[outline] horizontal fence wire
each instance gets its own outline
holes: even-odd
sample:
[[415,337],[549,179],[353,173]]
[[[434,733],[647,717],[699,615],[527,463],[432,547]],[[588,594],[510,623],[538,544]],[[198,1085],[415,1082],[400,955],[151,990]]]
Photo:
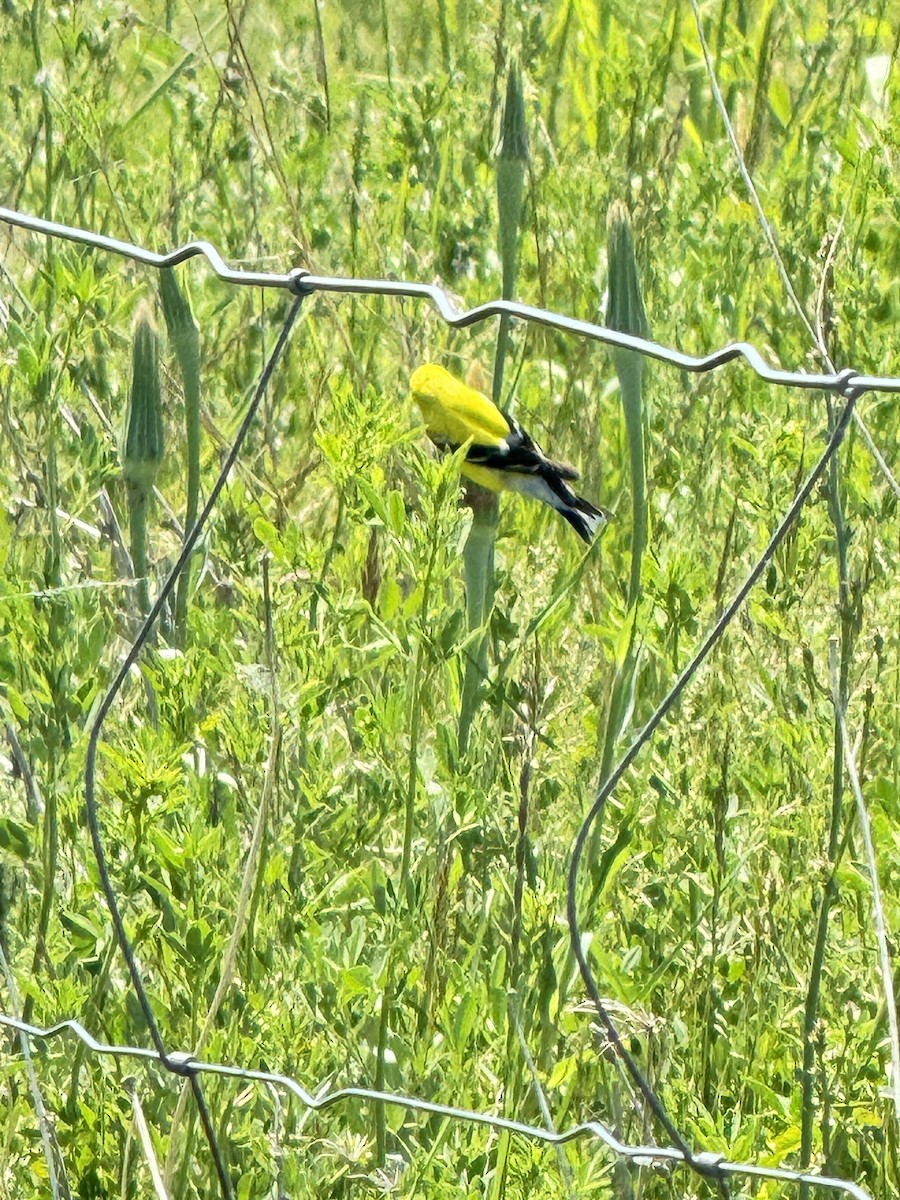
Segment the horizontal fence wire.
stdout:
[[[270,1085],[290,1094],[311,1110],[322,1111],[343,1103],[362,1100],[489,1127],[551,1146],[561,1146],[586,1137],[594,1137],[616,1155],[638,1166],[667,1165],[690,1165],[678,1149],[653,1145],[634,1145],[621,1142],[607,1126],[595,1119],[558,1131],[491,1114],[425,1100],[411,1096],[361,1087],[351,1087],[311,1092],[295,1079],[284,1074],[202,1061],[187,1053],[170,1053],[165,1060],[154,1051],[144,1048],[106,1044],[98,1041],[76,1020],[66,1020],[45,1029],[0,1013],[0,1024],[29,1037],[46,1040],[68,1033],[73,1034],[95,1054],[155,1063],[184,1078],[202,1074]],[[868,1192],[852,1182],[819,1174],[731,1161],[723,1155],[706,1153],[694,1155],[694,1161],[722,1176],[738,1176],[818,1187],[844,1193],[859,1200],[873,1200]]]
[[409,281],[361,279],[320,276],[299,268],[285,274],[244,271],[229,267],[216,248],[207,241],[190,242],[166,254],[153,252],[130,243],[0,207],[0,221],[32,231],[121,255],[148,266],[159,268],[174,267],[196,256],[205,257],[219,278],[231,284],[287,289],[299,295],[319,292],[416,298],[430,301],[448,325],[462,329],[492,317],[505,315],[636,352],[692,373],[709,372],[741,358],[767,383],[808,389],[820,389],[845,394],[849,390],[900,393],[900,377],[871,375],[852,370],[824,373],[784,371],[770,366],[756,347],[746,342],[733,343],[706,356],[693,356],[651,341],[537,307],[508,300],[496,300],[465,310],[458,309],[444,290],[436,285]]
[[[554,1146],[592,1137],[618,1158],[642,1166],[680,1164],[725,1186],[730,1176],[819,1187],[867,1200],[870,1193],[852,1181],[789,1168],[730,1161],[722,1154],[689,1151],[623,1046],[600,996],[583,951],[574,905],[577,865],[591,824],[602,817],[606,800],[628,767],[655,731],[746,599],[839,445],[857,400],[864,391],[900,393],[900,377],[871,375],[851,369],[822,374],[786,371],[771,366],[751,343],[734,343],[706,356],[692,356],[651,341],[529,305],[499,300],[461,311],[440,286],[416,282],[326,277],[297,268],[282,275],[231,269],[213,245],[204,241],[191,242],[165,255],[120,240],[0,207],[0,220],[31,231],[121,255],[154,268],[172,267],[198,256],[205,257],[219,277],[230,284],[287,289],[297,299],[260,378],[253,399],[200,518],[185,539],[182,552],[101,705],[92,729],[85,775],[86,800],[95,854],[108,907],[155,1049],[99,1043],[77,1020],[66,1020],[45,1029],[0,1012],[0,1024],[18,1032],[21,1038],[48,1039],[71,1032],[94,1053],[150,1061],[191,1083],[224,1196],[231,1196],[231,1188],[199,1084],[203,1074],[266,1084],[290,1093],[309,1109],[322,1110],[346,1101],[370,1101],[486,1126]],[[605,1124],[594,1119],[560,1131],[400,1094],[355,1087],[311,1092],[287,1075],[201,1061],[188,1053],[165,1050],[123,923],[105,859],[94,800],[94,756],[104,720],[197,539],[233,465],[304,298],[318,292],[417,298],[431,302],[447,324],[463,328],[495,316],[505,315],[636,352],[689,372],[708,372],[742,359],[768,384],[830,391],[845,398],[846,404],[827,447],[776,528],[767,547],[724,612],[599,793],[574,843],[568,895],[570,932],[583,979],[611,1042],[675,1146],[623,1144]]]

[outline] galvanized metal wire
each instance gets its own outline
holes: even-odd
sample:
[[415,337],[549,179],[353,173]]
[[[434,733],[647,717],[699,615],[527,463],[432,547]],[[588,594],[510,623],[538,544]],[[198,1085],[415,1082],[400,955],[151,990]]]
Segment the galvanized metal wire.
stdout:
[[[310,1090],[291,1077],[280,1073],[202,1061],[187,1053],[171,1053],[164,1058],[151,1049],[108,1044],[98,1041],[76,1020],[67,1020],[45,1028],[24,1022],[0,1013],[0,1024],[33,1038],[45,1040],[72,1033],[95,1054],[155,1063],[176,1074],[188,1078],[204,1074],[269,1085],[293,1096],[311,1110],[322,1111],[344,1103],[369,1101],[509,1132],[546,1145],[559,1146],[581,1139],[593,1138],[617,1156],[637,1166],[689,1165],[677,1149],[652,1145],[633,1145],[621,1142],[608,1127],[598,1120],[591,1120],[556,1131],[496,1115],[421,1099],[413,1096],[361,1087]],[[696,1161],[724,1177],[744,1177],[815,1186],[854,1197],[858,1200],[872,1200],[868,1192],[854,1183],[820,1174],[732,1161],[717,1154],[697,1155]]]
[[[181,553],[103,701],[91,729],[85,773],[85,796],[93,847],[107,904],[154,1049],[100,1043],[78,1021],[66,1020],[47,1028],[29,1024],[10,1014],[0,1014],[0,1023],[26,1037],[48,1039],[72,1032],[94,1053],[152,1061],[190,1082],[224,1196],[231,1196],[231,1185],[199,1081],[206,1074],[265,1084],[290,1093],[310,1109],[321,1110],[343,1102],[368,1100],[491,1127],[554,1146],[591,1137],[617,1157],[637,1165],[680,1164],[718,1182],[723,1189],[730,1178],[741,1177],[813,1186],[869,1200],[868,1192],[854,1182],[785,1167],[760,1166],[689,1148],[622,1042],[598,990],[583,948],[576,903],[578,869],[591,826],[602,817],[607,799],[638,754],[667,715],[745,601],[839,447],[860,395],[866,391],[900,393],[900,377],[881,376],[850,369],[819,374],[783,370],[770,365],[753,345],[738,342],[706,356],[692,356],[654,342],[529,305],[499,300],[461,311],[439,286],[417,282],[326,277],[299,269],[277,274],[231,269],[213,245],[194,241],[163,255],[123,241],[0,207],[0,219],[11,225],[127,257],[154,268],[171,267],[202,255],[221,279],[232,284],[286,289],[296,297],[240,428],[196,526],[187,533]],[[771,535],[769,544],[667,695],[599,792],[574,842],[567,897],[567,907],[574,954],[607,1036],[673,1145],[627,1145],[599,1120],[588,1121],[559,1132],[498,1116],[399,1094],[360,1088],[310,1091],[287,1075],[206,1062],[165,1047],[121,915],[106,859],[95,798],[94,763],[104,721],[191,552],[226,481],[285,346],[303,299],[317,292],[416,298],[430,302],[449,325],[463,328],[502,314],[629,350],[689,372],[709,372],[741,359],[768,384],[823,390],[844,397],[845,403],[828,444]]]
[[653,359],[693,373],[709,372],[741,358],[767,383],[809,389],[819,389],[845,394],[849,390],[900,393],[900,377],[882,376],[850,370],[820,373],[787,371],[771,366],[754,345],[745,342],[733,343],[705,356],[693,356],[658,343],[534,306],[506,300],[496,300],[460,311],[442,288],[433,284],[387,279],[361,279],[320,276],[299,268],[286,273],[254,272],[230,268],[215,247],[207,241],[190,242],[168,253],[155,253],[130,243],[0,207],[0,220],[18,227],[114,253],[155,268],[174,267],[196,256],[205,257],[219,278],[231,284],[286,289],[298,294],[325,293],[416,298],[431,302],[448,325],[462,329],[496,316],[508,316],[607,344],[635,351]]

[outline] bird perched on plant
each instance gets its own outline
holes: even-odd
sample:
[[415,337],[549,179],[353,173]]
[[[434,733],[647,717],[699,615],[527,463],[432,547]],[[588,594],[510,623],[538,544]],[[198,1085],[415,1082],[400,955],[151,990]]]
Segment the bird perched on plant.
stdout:
[[597,530],[608,519],[605,512],[574,492],[568,482],[578,479],[578,472],[569,465],[551,460],[513,417],[501,410],[483,394],[459,380],[440,365],[424,364],[415,370],[410,379],[411,392],[421,411],[429,437],[440,448],[452,452],[469,442],[461,472],[482,487],[494,492],[511,491],[534,497],[557,510],[585,542],[590,543]]

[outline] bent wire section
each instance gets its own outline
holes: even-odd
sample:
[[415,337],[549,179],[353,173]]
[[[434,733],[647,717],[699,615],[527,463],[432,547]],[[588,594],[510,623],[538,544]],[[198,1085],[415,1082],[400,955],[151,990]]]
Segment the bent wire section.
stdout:
[[[145,1048],[105,1044],[97,1040],[76,1020],[68,1020],[43,1028],[0,1013],[0,1024],[29,1037],[44,1039],[71,1032],[94,1053],[156,1062],[181,1075],[206,1074],[268,1084],[291,1093],[307,1108],[317,1111],[326,1109],[343,1102],[357,1100],[370,1101],[490,1127],[550,1145],[562,1145],[592,1135],[615,1154],[637,1166],[668,1165],[687,1165],[685,1157],[677,1149],[652,1145],[631,1145],[620,1142],[608,1127],[598,1120],[585,1121],[560,1132],[504,1117],[425,1100],[416,1097],[361,1087],[346,1087],[331,1091],[320,1089],[312,1093],[290,1076],[278,1073],[204,1062],[187,1053],[169,1055],[165,1061],[156,1051]],[[696,1156],[698,1162],[721,1174],[744,1176],[819,1187],[846,1194],[858,1200],[873,1200],[868,1192],[852,1182],[814,1173],[728,1161],[723,1156],[708,1154]]]
[[249,271],[229,267],[215,246],[207,241],[190,242],[168,253],[157,253],[125,241],[0,207],[0,220],[17,227],[114,253],[155,268],[174,267],[196,256],[205,257],[218,277],[233,284],[286,289],[301,294],[319,292],[416,298],[429,301],[448,324],[461,329],[495,316],[506,315],[639,353],[695,374],[710,371],[742,358],[764,382],[807,389],[821,389],[846,394],[848,390],[900,393],[900,377],[879,376],[846,369],[837,373],[815,373],[788,371],[772,367],[751,343],[733,343],[705,356],[693,356],[652,341],[530,305],[499,299],[468,309],[459,310],[445,290],[435,284],[385,279],[361,279],[319,276],[298,267],[286,274]]

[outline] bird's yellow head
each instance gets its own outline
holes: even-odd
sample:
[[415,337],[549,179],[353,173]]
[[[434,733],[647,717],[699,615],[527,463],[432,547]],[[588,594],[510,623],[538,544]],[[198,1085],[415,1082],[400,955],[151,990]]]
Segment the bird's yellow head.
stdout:
[[432,363],[426,363],[415,369],[410,380],[411,393],[422,413],[428,433],[440,445],[457,447],[471,439],[477,444],[499,444],[510,432],[509,423],[497,407],[483,394],[455,377],[443,367]]
[[410,378],[410,387],[413,395],[417,400],[419,396],[430,397],[458,383],[450,373],[440,365],[429,363],[425,363],[417,368]]

